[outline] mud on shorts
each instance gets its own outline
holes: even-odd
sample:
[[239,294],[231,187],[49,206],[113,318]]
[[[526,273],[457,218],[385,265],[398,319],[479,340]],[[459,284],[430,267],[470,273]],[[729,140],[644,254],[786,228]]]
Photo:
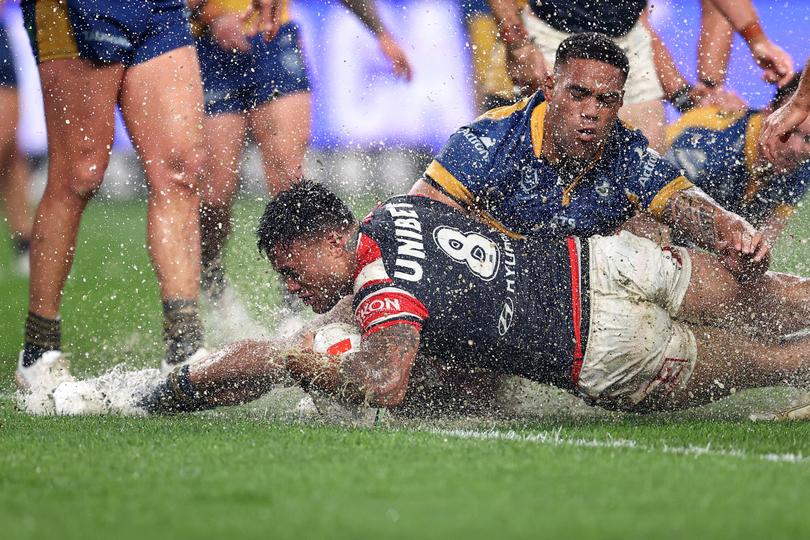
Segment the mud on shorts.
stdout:
[[11,50],[8,36],[4,27],[0,23],[0,87],[13,88],[17,88],[17,81],[14,58]]
[[626,232],[617,235],[602,237],[598,236],[590,238],[590,290],[591,298],[589,335],[576,390],[586,401],[609,408],[645,410],[659,408],[683,391],[694,369],[697,355],[696,343],[693,333],[684,323],[674,320],[684,299],[691,276],[691,259],[686,249],[678,247],[664,247]]
[[22,5],[24,21],[37,63],[55,59],[84,58],[99,64],[121,63],[127,67],[144,62],[175,49],[193,44],[193,38],[190,31],[188,11],[183,0],[23,0]]
[[311,88],[298,27],[294,22],[288,22],[281,27],[277,35],[268,42],[258,35],[250,39],[251,50],[245,53],[223,50],[209,35],[204,34],[197,39],[197,48],[204,88],[206,113],[210,116],[225,113],[243,113],[279,97],[299,92],[307,91]]
[[[664,94],[658,79],[653,56],[651,35],[640,19],[628,33],[623,36],[610,38],[627,54],[630,68],[625,87],[624,104],[629,105],[651,101],[661,100]],[[543,55],[549,69],[553,68],[557,49],[562,42],[571,35],[560,31],[552,27],[542,20],[527,5],[522,14],[522,18],[528,34],[532,37]]]

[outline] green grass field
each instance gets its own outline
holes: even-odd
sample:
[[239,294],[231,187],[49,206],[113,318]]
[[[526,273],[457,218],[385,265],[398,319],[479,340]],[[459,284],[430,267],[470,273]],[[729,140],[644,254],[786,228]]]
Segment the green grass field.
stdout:
[[[254,405],[203,414],[160,418],[32,418],[15,410],[12,399],[14,366],[21,343],[26,300],[26,281],[8,275],[9,245],[0,241],[0,520],[0,538],[208,538],[231,537],[300,538],[481,538],[504,537],[563,538],[805,538],[810,536],[810,512],[806,511],[810,480],[810,423],[755,423],[747,420],[748,413],[782,405],[794,394],[778,389],[747,392],[713,406],[677,414],[643,417],[594,411],[552,392],[539,391],[523,405],[525,419],[506,421],[460,417],[433,423],[391,420],[381,427],[348,428],[321,422],[297,422],[288,413],[296,398],[282,394]],[[63,336],[77,375],[96,375],[122,360],[134,367],[155,366],[161,356],[159,303],[155,281],[144,248],[144,204],[98,203],[90,207],[84,221],[76,263],[65,292]],[[228,262],[235,286],[253,301],[256,318],[267,316],[278,297],[275,278],[255,250],[252,233],[261,205],[242,201]],[[810,238],[810,213],[806,209],[791,223],[791,235],[777,248],[776,268],[808,274],[810,249],[800,238]]]

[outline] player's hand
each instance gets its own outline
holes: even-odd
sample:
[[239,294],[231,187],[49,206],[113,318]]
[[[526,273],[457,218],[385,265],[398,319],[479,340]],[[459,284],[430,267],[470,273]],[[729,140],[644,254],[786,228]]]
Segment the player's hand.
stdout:
[[211,36],[221,48],[227,51],[231,51],[246,52],[250,50],[250,44],[244,32],[241,17],[237,14],[231,13],[227,13],[218,17],[208,26],[208,30]]
[[281,25],[282,0],[251,0],[251,4],[241,17],[241,22],[248,28],[247,35],[250,36],[261,34],[265,40],[269,41],[277,34]]
[[724,227],[720,227],[718,243],[718,253],[723,264],[739,281],[750,281],[767,271],[770,263],[770,247],[762,232],[757,231],[745,221],[737,217],[736,219],[730,219]]
[[528,95],[533,93],[542,87],[548,72],[543,55],[533,42],[529,41],[518,47],[508,48],[507,55],[507,71],[515,86],[520,87],[522,95]]
[[747,104],[738,94],[733,91],[718,87],[710,88],[701,83],[695,86],[695,95],[697,104],[702,107],[716,107],[725,112],[735,112],[746,108]]
[[796,99],[794,95],[789,101],[768,116],[763,123],[759,139],[760,152],[765,159],[781,169],[787,169],[790,165],[786,146],[790,137],[799,126],[810,128],[810,103],[806,104]]
[[763,79],[770,83],[775,83],[780,87],[784,86],[790,80],[794,73],[792,57],[773,42],[767,39],[761,39],[751,43],[749,46],[752,56],[759,67],[763,69]]
[[402,78],[409,82],[412,80],[413,71],[407,56],[404,51],[393,37],[386,33],[382,33],[378,38],[380,48],[382,52],[391,64],[393,72],[397,77]]

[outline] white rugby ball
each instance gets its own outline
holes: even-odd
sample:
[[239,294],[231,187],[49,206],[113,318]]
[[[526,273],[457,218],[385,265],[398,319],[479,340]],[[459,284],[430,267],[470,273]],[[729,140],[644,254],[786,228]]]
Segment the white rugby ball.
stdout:
[[358,329],[354,326],[346,323],[337,322],[328,324],[321,327],[316,331],[313,342],[313,351],[317,353],[324,353],[336,356],[340,356],[355,351],[359,348],[361,341],[361,336]]

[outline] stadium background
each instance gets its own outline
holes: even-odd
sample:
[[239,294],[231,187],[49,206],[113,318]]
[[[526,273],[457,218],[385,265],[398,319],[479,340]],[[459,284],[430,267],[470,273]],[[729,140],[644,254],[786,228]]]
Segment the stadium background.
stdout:
[[[336,183],[350,190],[362,186],[375,192],[390,193],[404,188],[418,176],[431,152],[437,151],[451,133],[476,115],[473,91],[471,48],[463,17],[483,5],[486,0],[378,0],[383,21],[406,48],[415,69],[412,83],[395,80],[370,33],[336,0],[293,0],[293,16],[303,28],[304,47],[313,82],[313,132],[305,172],[312,178]],[[5,16],[20,71],[21,116],[20,137],[24,149],[35,158],[34,199],[44,188],[45,131],[38,79],[17,6],[8,6]],[[651,5],[651,20],[671,50],[683,73],[694,81],[699,23],[699,2],[664,0]],[[768,36],[791,54],[799,67],[810,52],[805,29],[810,22],[810,0],[756,0],[756,6]],[[119,119],[114,154],[101,195],[123,200],[146,193],[142,175]],[[735,37],[728,78],[729,86],[737,91],[755,108],[766,105],[773,91],[762,81],[740,37]],[[243,166],[243,191],[261,195],[264,186],[256,149],[248,149]],[[793,24],[783,24],[787,12]]]

